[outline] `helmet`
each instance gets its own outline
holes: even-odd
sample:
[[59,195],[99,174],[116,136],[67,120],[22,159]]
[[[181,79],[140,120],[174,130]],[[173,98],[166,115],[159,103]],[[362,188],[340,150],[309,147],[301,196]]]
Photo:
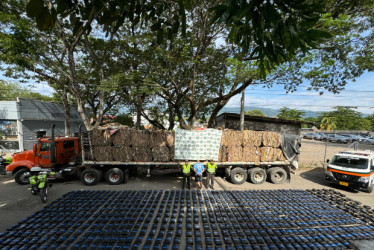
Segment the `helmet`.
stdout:
[[32,167],[30,171],[33,172],[39,172],[43,170],[39,167]]

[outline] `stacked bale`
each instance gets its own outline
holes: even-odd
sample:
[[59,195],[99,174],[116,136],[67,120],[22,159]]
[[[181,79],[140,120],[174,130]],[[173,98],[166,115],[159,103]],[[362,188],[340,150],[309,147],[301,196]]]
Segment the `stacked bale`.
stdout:
[[151,161],[158,162],[168,162],[174,159],[174,140],[175,135],[174,131],[157,131],[137,130],[124,126],[116,124],[111,124],[107,126],[94,129],[92,132],[91,140],[94,154],[94,159],[85,158],[88,160],[104,161],[137,162],[147,162]]
[[281,149],[281,136],[279,133],[270,131],[258,131],[248,130],[242,131],[224,130],[222,134],[221,145],[219,155],[219,161],[256,162],[284,161],[285,158]]
[[93,147],[93,155],[96,161],[113,161],[112,145],[112,141],[110,131],[105,128],[100,127],[102,128],[95,129],[92,131],[91,136],[91,144]]
[[[93,147],[94,159],[87,157],[87,159],[99,161],[142,162],[165,162],[174,161],[175,131],[157,131],[137,130],[121,125],[112,125],[105,127],[101,127],[93,130],[91,136],[91,143]],[[284,161],[286,160],[280,147],[281,141],[281,135],[275,132],[244,130],[246,131],[223,130],[221,140],[218,161],[225,162],[229,161],[234,162],[261,162]],[[91,155],[89,150],[85,150],[87,156]]]

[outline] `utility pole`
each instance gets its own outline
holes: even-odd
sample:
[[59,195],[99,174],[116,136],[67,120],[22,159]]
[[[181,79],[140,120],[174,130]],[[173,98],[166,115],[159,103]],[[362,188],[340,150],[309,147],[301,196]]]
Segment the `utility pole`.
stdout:
[[243,131],[244,129],[244,104],[245,92],[244,90],[242,91],[241,104],[240,120],[240,130]]

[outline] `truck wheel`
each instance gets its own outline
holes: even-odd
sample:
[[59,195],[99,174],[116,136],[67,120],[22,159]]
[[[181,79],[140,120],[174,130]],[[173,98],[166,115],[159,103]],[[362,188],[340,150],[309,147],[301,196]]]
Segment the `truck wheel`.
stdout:
[[255,168],[253,168],[248,171],[249,173],[250,181],[254,184],[261,184],[266,181],[267,176],[265,170],[261,168],[257,167]]
[[231,181],[235,184],[243,184],[247,179],[247,173],[244,169],[240,168],[236,168],[231,171]]
[[275,184],[281,184],[285,182],[287,178],[287,173],[284,169],[279,167],[274,167],[276,168],[272,168],[269,173],[271,182]]
[[18,184],[23,185],[29,184],[29,169],[25,168],[21,168],[23,169],[18,170],[15,175],[15,180]]
[[96,169],[92,168],[91,168],[83,171],[81,175],[81,180],[85,185],[90,186],[96,185],[100,180],[102,176],[102,172]]
[[112,168],[108,170],[106,174],[106,180],[108,184],[113,185],[118,185],[122,183],[124,179],[124,174],[122,170],[118,168]]

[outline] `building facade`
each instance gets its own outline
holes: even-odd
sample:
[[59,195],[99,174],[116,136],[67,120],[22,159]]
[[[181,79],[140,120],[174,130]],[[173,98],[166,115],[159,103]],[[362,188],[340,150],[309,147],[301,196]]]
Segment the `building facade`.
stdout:
[[[282,119],[265,117],[253,116],[245,115],[244,120],[244,128],[249,130],[264,131],[272,131],[280,133],[289,134],[300,135],[301,131],[301,125],[304,124],[312,124],[312,123],[300,121]],[[227,129],[240,130],[240,114],[232,113],[222,113],[221,115],[217,116],[216,121],[216,127],[223,127]]]
[[[65,135],[65,112],[63,106],[59,104],[47,102],[29,100],[25,99],[17,98],[17,101],[0,101],[0,151],[6,150],[7,151],[14,152],[26,150],[31,150],[37,138],[45,136],[51,136],[51,129],[53,124],[55,124],[55,135]],[[71,133],[75,133],[79,131],[79,126],[82,122],[76,108],[70,107]]]

